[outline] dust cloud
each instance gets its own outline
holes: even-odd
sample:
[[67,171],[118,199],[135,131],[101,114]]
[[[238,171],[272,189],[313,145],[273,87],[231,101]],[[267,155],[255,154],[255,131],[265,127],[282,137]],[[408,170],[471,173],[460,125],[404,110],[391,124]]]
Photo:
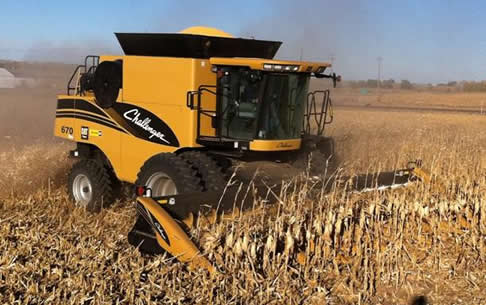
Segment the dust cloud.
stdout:
[[83,59],[88,55],[111,54],[121,54],[121,50],[114,42],[114,38],[110,36],[111,40],[84,39],[76,42],[70,41],[55,42],[51,41],[42,41],[36,42],[29,48],[25,51],[24,58],[26,61],[47,62],[56,62],[80,64]]
[[[368,36],[372,29],[366,2],[358,1],[292,1],[272,1],[272,9],[268,12],[268,16],[250,24],[243,26],[239,34],[242,36],[283,41],[282,45],[276,57],[282,59],[321,61],[333,61],[337,72],[344,75],[349,79],[359,78],[363,73],[359,70],[360,64],[353,65],[353,61],[357,60],[355,54],[359,48],[366,50],[370,44],[375,42],[365,40],[363,36]],[[354,41],[351,46],[349,41]]]
[[0,68],[5,68],[19,78],[26,77],[32,78],[36,81],[34,86],[26,86],[21,84],[19,87],[11,89],[0,89],[0,152],[26,145],[30,145],[47,141],[54,141],[53,133],[55,113],[57,99],[55,95],[65,93],[67,82],[74,69],[75,65],[63,64],[17,62],[0,61]]

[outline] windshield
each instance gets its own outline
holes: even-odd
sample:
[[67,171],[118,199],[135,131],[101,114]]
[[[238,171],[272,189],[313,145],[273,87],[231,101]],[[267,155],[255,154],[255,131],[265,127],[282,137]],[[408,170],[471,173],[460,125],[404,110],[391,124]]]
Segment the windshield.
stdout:
[[219,71],[218,86],[220,93],[221,103],[218,111],[221,115],[220,128],[221,136],[231,138],[252,140],[257,139],[291,139],[300,138],[305,104],[309,81],[309,75],[298,73],[265,73],[245,68],[231,67],[224,67]]
[[309,77],[304,74],[268,74],[266,78],[266,84],[263,97],[264,103],[257,137],[261,139],[295,139],[301,136],[302,125],[305,103],[308,87]]

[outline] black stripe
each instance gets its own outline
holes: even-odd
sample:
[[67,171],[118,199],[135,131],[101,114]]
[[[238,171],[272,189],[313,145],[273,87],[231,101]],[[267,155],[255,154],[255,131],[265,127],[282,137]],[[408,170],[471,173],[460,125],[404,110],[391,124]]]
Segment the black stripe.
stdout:
[[57,102],[57,109],[74,109],[74,99],[59,99]]
[[92,112],[104,117],[108,118],[107,114],[104,112],[99,108],[92,103],[88,102],[84,100],[77,100],[76,104],[75,102],[76,109],[83,110],[88,112]]
[[67,114],[61,113],[57,113],[55,118],[73,118],[80,119],[96,123],[107,127],[112,128],[124,133],[128,133],[126,131],[122,129],[99,118],[92,116],[84,114],[83,113],[83,118],[79,113]]
[[60,99],[59,101],[58,99],[57,109],[76,109],[94,113],[104,117],[108,119],[108,115],[98,107],[94,105],[94,104],[82,99]]
[[71,114],[71,115],[88,117],[92,118],[105,122],[105,123],[113,125],[113,127],[118,127],[115,122],[108,119],[101,118],[94,115],[88,113],[84,113],[76,111],[57,111],[56,114]]

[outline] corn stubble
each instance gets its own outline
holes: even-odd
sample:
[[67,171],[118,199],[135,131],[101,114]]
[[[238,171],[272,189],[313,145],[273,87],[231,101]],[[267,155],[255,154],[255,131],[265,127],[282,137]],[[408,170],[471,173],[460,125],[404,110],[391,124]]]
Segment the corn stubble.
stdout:
[[[416,294],[425,294],[438,304],[449,304],[468,297],[471,302],[480,303],[485,300],[480,291],[486,287],[484,276],[486,252],[485,238],[486,180],[483,152],[486,135],[480,130],[476,136],[454,134],[447,136],[432,128],[435,132],[412,131],[412,137],[422,134],[423,140],[416,144],[404,143],[397,151],[374,165],[375,170],[390,168],[389,164],[401,162],[420,151],[435,179],[431,185],[416,183],[400,190],[351,193],[342,188],[335,188],[329,193],[324,193],[309,179],[298,189],[292,181],[287,184],[287,191],[280,194],[280,203],[272,208],[275,214],[261,211],[262,202],[255,202],[255,212],[252,216],[241,214],[234,219],[196,227],[191,233],[205,256],[222,272],[211,276],[204,271],[190,271],[182,264],[165,255],[155,257],[142,255],[127,244],[126,235],[135,221],[135,210],[131,204],[120,202],[96,215],[92,215],[72,205],[67,199],[61,178],[54,178],[47,194],[47,185],[36,179],[38,187],[26,193],[8,189],[7,166],[1,175],[2,191],[0,206],[0,295],[1,303],[36,304],[285,304],[405,304]],[[67,165],[49,157],[50,147],[24,149],[22,158],[14,160],[13,174],[22,173],[29,162],[29,150],[45,150],[44,168],[57,167],[57,172],[64,172]],[[350,171],[369,170],[370,162],[349,164]]]

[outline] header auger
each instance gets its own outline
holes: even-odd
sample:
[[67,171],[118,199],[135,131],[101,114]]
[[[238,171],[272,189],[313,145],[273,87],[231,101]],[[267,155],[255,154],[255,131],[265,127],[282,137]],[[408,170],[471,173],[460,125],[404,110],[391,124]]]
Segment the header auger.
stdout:
[[[136,185],[149,192],[137,199],[137,207],[140,216],[129,238],[131,243],[154,252],[167,251],[183,261],[194,261],[195,257],[198,265],[211,269],[211,264],[199,256],[197,248],[187,236],[179,221],[189,226],[197,215],[214,213],[201,208],[230,200],[235,188],[226,188],[228,179],[236,162],[264,161],[286,163],[305,168],[311,156],[314,161],[310,171],[315,174],[323,174],[323,168],[333,163],[335,157],[333,140],[325,135],[325,128],[333,119],[330,90],[309,91],[310,78],[329,78],[335,86],[340,77],[335,74],[326,74],[330,64],[326,62],[286,61],[273,59],[282,42],[237,38],[214,28],[194,27],[175,34],[145,33],[115,33],[125,55],[87,56],[84,64],[77,67],[68,84],[66,94],[58,96],[55,126],[55,136],[76,142],[77,147],[70,155],[80,159],[74,166],[69,176],[69,194],[75,202],[91,211],[98,211],[112,202],[121,181]],[[389,172],[390,182],[404,181],[417,176],[415,171],[409,170],[401,176]],[[254,197],[269,188],[257,183]],[[360,177],[355,180],[357,189],[363,189]],[[239,182],[249,183],[237,175]],[[281,183],[282,176],[274,180]]]

